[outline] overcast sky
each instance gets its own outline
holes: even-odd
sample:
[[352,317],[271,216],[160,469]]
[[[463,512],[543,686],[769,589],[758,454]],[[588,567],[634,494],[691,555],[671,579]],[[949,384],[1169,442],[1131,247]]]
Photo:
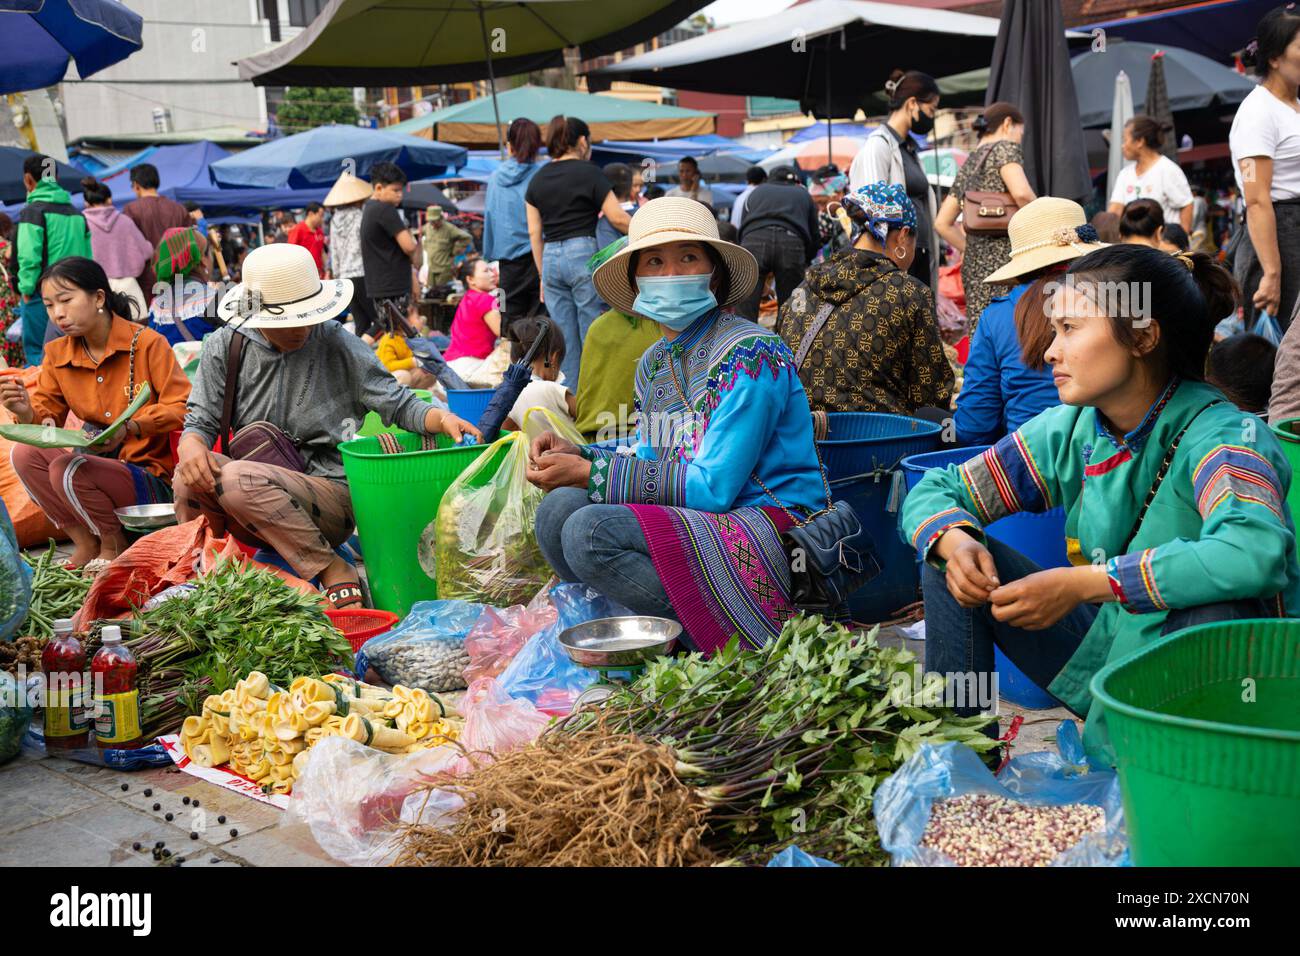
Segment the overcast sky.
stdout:
[[794,0],[717,0],[705,8],[702,12],[711,17],[720,25],[767,16],[785,9],[792,4]]

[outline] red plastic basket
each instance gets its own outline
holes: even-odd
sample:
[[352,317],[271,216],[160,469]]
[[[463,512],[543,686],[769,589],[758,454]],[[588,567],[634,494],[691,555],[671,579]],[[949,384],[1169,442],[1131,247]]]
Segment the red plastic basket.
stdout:
[[364,643],[371,638],[391,630],[400,620],[397,614],[381,610],[348,608],[346,609],[326,609],[325,614],[338,629],[348,638],[354,652],[359,652]]

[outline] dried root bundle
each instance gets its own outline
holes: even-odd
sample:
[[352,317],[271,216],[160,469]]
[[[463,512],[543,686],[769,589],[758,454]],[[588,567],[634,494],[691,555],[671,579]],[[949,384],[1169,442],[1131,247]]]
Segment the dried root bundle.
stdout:
[[708,808],[701,797],[676,777],[673,751],[626,735],[610,735],[601,727],[570,736],[551,735],[522,750],[504,754],[466,774],[435,777],[430,788],[456,794],[465,802],[450,830],[427,825],[408,826],[400,835],[397,865],[432,866],[666,866],[706,865],[716,859],[701,843]]

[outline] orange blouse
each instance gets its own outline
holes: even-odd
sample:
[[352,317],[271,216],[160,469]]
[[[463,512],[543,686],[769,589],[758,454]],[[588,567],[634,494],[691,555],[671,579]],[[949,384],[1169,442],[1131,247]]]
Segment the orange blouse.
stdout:
[[153,396],[133,417],[142,433],[138,438],[128,432],[118,454],[119,459],[136,465],[170,482],[175,463],[170,447],[170,433],[182,427],[191,386],[166,339],[158,333],[114,315],[105,353],[98,365],[92,361],[80,337],[62,337],[47,343],[36,389],[30,397],[36,423],[50,420],[61,428],[70,410],[85,422],[105,427],[129,406],[128,387],[131,380],[131,344],[138,331],[134,361],[136,393],[141,385],[148,381]]

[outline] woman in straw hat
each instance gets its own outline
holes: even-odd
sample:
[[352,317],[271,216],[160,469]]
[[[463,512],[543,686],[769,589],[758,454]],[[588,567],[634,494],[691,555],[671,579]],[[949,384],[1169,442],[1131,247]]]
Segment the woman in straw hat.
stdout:
[[[1175,630],[1213,621],[1281,616],[1300,602],[1300,575],[1294,525],[1285,501],[1292,473],[1278,442],[1262,424],[1243,431],[1243,414],[1203,377],[1217,319],[1234,307],[1237,289],[1230,275],[1206,254],[1172,255],[1140,246],[1113,245],[1074,260],[1047,305],[1054,336],[1045,353],[1063,404],[1045,411],[962,466],[931,470],[905,498],[899,528],[921,557],[927,628],[926,671],[989,677],[996,645],[1020,670],[1078,715],[1088,714],[1083,743],[1094,760],[1113,762],[1114,757],[1089,686],[1098,669]],[[1017,511],[1039,513],[1064,506],[1067,551],[1074,566],[1044,570],[982,529]]]
[[563,581],[583,582],[637,612],[680,619],[691,647],[712,654],[737,632],[754,647],[776,635],[789,615],[789,564],[780,536],[794,521],[826,506],[826,495],[815,451],[809,406],[788,348],[778,337],[728,311],[757,283],[757,264],[747,249],[718,239],[717,222],[706,207],[687,198],[665,197],[646,204],[632,220],[628,245],[595,270],[594,284],[611,307],[658,322],[664,334],[640,359],[636,379],[636,407],[640,416],[636,454],[625,456],[597,446],[575,447],[548,433],[534,441],[528,479],[549,492],[536,515],[537,538],[541,549]]
[[372,301],[366,293],[360,231],[363,205],[373,192],[370,184],[349,172],[343,172],[323,201],[323,205],[331,210],[330,233],[330,272],[334,279],[350,279],[354,288],[349,309],[356,335],[367,338],[376,322]]
[[798,371],[815,410],[833,412],[875,412],[911,415],[921,408],[949,409],[954,380],[935,321],[933,296],[927,286],[907,273],[916,251],[916,211],[903,186],[881,182],[866,185],[845,197],[842,203],[852,223],[852,246],[809,268],[803,283],[782,306],[777,328],[796,356]]
[[994,291],[974,334],[954,419],[959,444],[989,444],[1016,430],[1035,415],[1061,402],[1044,356],[1054,334],[1044,308],[1052,285],[1076,258],[1103,247],[1077,202],[1044,196],[1023,206],[1011,219],[1008,230],[1010,253],[1006,264],[990,273],[987,280]]
[[[351,280],[319,280],[313,257],[304,247],[273,243],[252,251],[244,262],[243,281],[224,296],[218,311],[227,324],[206,339],[185,422],[174,483],[179,520],[186,521],[205,514],[218,536],[229,530],[242,543],[271,546],[305,581],[317,578],[335,608],[360,604],[361,593],[355,570],[334,552],[354,531],[353,512],[338,445],[351,437],[370,409],[379,413],[384,423],[423,435],[446,434],[455,440],[478,431],[440,406],[427,403],[397,383],[366,345],[333,321],[353,296]],[[228,369],[232,357],[238,367],[230,426],[233,433],[252,423],[269,423],[287,436],[303,461],[303,471],[255,460],[234,460],[211,451],[221,431]]]

